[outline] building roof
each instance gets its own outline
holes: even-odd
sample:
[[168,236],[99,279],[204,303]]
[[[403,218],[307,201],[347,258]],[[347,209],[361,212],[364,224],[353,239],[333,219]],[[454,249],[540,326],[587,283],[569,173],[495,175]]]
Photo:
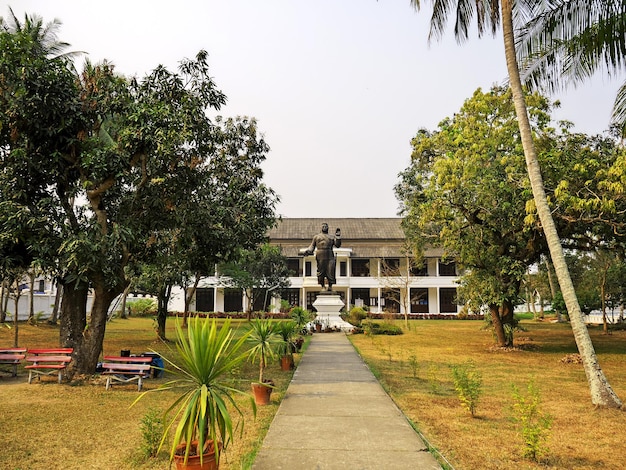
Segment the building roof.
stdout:
[[281,240],[309,240],[304,246],[308,245],[313,236],[321,231],[321,226],[325,221],[329,226],[329,233],[334,234],[336,228],[341,228],[341,239],[368,241],[395,240],[400,241],[404,240],[405,236],[401,228],[401,218],[283,218],[276,227],[269,231],[268,236],[274,242]]

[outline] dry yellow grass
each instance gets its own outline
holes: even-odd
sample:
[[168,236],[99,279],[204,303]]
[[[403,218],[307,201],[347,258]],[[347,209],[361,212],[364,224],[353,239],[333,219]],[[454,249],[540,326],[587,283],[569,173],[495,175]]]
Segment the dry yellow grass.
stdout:
[[[626,415],[624,411],[595,409],[591,404],[587,383],[581,364],[560,362],[564,357],[577,352],[570,325],[528,321],[522,324],[528,331],[517,333],[518,350],[506,351],[494,349],[491,332],[481,330],[482,321],[417,321],[411,323],[411,330],[400,336],[351,336],[352,341],[399,406],[425,436],[456,469],[478,470],[483,469],[623,469],[626,452]],[[549,452],[539,463],[522,458],[522,439],[511,417],[512,383],[524,393],[531,379],[539,389],[542,400],[541,409],[553,418],[548,444]],[[591,335],[602,367],[617,394],[626,401],[626,331],[617,331],[610,335],[603,335],[600,328],[591,328]],[[472,358],[483,377],[483,392],[474,419],[461,405],[454,390],[450,366],[464,362]],[[411,365],[411,355],[420,367],[415,378]]]
[[[164,410],[172,400],[171,392],[160,392],[149,394],[134,407],[129,407],[138,395],[136,384],[116,385],[109,391],[105,390],[104,381],[98,376],[59,385],[53,377],[27,384],[27,374],[22,368],[15,379],[3,373],[0,379],[0,445],[0,469],[46,470],[67,469],[131,469],[154,470],[170,469],[167,448],[158,458],[147,459],[142,456],[141,420],[150,409]],[[220,469],[250,468],[250,455],[259,447],[291,378],[292,373],[281,371],[278,364],[272,364],[267,369],[266,376],[273,379],[277,386],[269,406],[258,407],[257,418],[253,418],[249,404],[240,400],[246,415],[243,436],[230,445],[224,454]],[[108,325],[104,346],[105,355],[117,355],[121,349],[130,349],[134,354],[152,350],[171,355],[170,346],[155,340],[151,319],[134,318],[129,320],[115,320]],[[39,326],[19,325],[20,347],[53,347],[58,345],[58,328],[43,324]],[[251,381],[258,377],[258,365],[245,364],[233,379],[241,390],[249,391]],[[7,347],[13,345],[13,331],[0,327],[0,345]],[[149,379],[144,382],[144,389],[155,389],[164,379]],[[168,336],[174,339],[173,320],[168,320]]]

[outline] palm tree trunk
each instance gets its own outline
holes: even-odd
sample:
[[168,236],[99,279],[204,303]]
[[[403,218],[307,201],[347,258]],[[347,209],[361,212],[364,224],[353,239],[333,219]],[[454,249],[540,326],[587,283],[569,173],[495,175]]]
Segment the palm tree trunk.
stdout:
[[521,139],[537,212],[545,234],[554,267],[569,314],[572,328],[578,349],[583,361],[584,368],[590,388],[592,403],[597,406],[620,408],[622,404],[619,398],[612,389],[600,366],[584,320],[565,260],[561,243],[548,205],[531,129],[517,62],[514,39],[512,12],[512,0],[501,0],[502,14],[503,36],[508,74],[519,126]]

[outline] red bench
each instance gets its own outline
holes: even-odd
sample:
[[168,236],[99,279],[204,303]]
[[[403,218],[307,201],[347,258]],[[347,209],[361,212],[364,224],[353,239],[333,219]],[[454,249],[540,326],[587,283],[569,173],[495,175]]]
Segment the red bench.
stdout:
[[104,356],[101,366],[104,370],[102,374],[107,376],[106,386],[106,390],[110,390],[113,381],[124,383],[128,383],[134,381],[138,381],[138,391],[141,391],[143,383],[143,378],[148,377],[150,373],[152,357],[132,356]]
[[25,358],[26,348],[0,348],[0,365],[6,365],[10,366],[12,376],[15,377],[17,376],[17,368],[21,361]]
[[48,375],[58,374],[58,383],[61,383],[64,371],[71,360],[71,355],[73,352],[73,348],[48,348],[44,349],[29,349],[26,359],[30,364],[25,366],[25,369],[29,370],[29,374],[28,383],[30,384],[35,376],[41,379],[41,376]]

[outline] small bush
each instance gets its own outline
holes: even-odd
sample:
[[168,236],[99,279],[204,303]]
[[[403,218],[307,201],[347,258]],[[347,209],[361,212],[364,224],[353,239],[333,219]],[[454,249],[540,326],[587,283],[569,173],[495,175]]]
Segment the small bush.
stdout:
[[157,456],[164,429],[164,427],[161,412],[155,408],[150,408],[141,420],[141,425],[140,427],[143,438],[141,448],[143,455],[147,458],[152,458]]
[[458,397],[462,404],[470,413],[474,417],[476,412],[476,408],[482,391],[482,377],[480,372],[476,368],[475,364],[471,361],[467,361],[466,363],[452,366],[452,375],[455,389],[457,393]]
[[140,298],[138,299],[128,300],[127,304],[130,310],[131,315],[138,316],[150,316],[155,314],[157,306],[154,299],[146,298]]
[[364,308],[355,306],[351,308],[347,320],[348,322],[357,327],[360,327],[362,322],[367,316],[367,312]]
[[386,335],[402,335],[403,331],[401,327],[391,324],[392,323],[383,322],[376,330],[375,334]]
[[524,457],[536,461],[542,456],[548,452],[546,444],[552,424],[552,418],[540,410],[540,395],[538,390],[533,381],[528,384],[526,397],[522,394],[514,384],[512,394],[514,401],[512,408],[513,414],[513,420],[518,423],[524,444],[522,451]]

